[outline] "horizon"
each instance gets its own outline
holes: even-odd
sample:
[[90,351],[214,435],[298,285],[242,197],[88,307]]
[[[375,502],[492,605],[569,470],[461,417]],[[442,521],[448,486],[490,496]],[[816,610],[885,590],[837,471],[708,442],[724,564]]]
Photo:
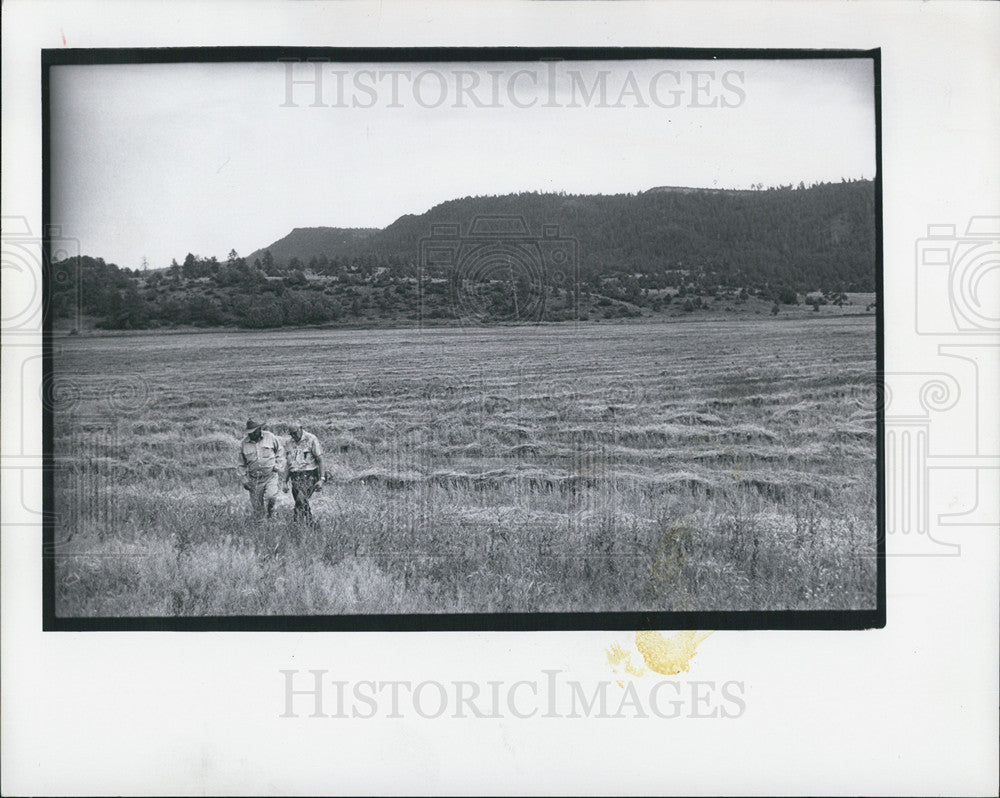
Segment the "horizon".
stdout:
[[52,223],[85,250],[123,266],[160,268],[184,256],[173,249],[181,239],[186,251],[206,257],[256,252],[298,228],[384,229],[403,215],[417,215],[456,198],[537,192],[597,196],[636,195],[658,187],[751,191],[756,183],[771,187],[875,178],[874,73],[871,58],[813,59],[750,60],[651,60],[418,64],[246,63],[55,66],[50,73]]

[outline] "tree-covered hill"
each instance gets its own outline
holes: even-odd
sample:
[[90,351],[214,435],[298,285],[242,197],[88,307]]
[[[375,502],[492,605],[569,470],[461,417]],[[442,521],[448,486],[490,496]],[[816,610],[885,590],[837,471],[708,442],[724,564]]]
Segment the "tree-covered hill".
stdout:
[[[54,265],[52,306],[55,319],[66,319],[82,314],[101,327],[125,329],[176,325],[269,327],[311,324],[448,323],[454,320],[492,322],[630,317],[663,313],[691,313],[719,307],[736,310],[756,302],[776,313],[780,304],[843,304],[846,292],[874,292],[876,272],[876,233],[873,184],[867,180],[832,184],[739,191],[661,187],[636,195],[577,195],[534,193],[462,198],[443,203],[420,215],[405,215],[384,229],[298,228],[276,243],[243,259],[233,250],[225,261],[190,254],[164,271],[130,270],[90,257]],[[453,225],[466,236],[476,216],[521,217],[532,238],[557,225],[559,236],[575,238],[578,263],[574,281],[520,273],[484,275],[472,280],[453,266],[420,262],[420,242],[437,225]]]
[[247,259],[252,263],[255,259],[264,257],[265,250],[270,251],[272,259],[286,265],[294,256],[307,261],[311,256],[324,254],[328,256],[340,257],[353,254],[358,244],[367,240],[373,235],[380,232],[379,228],[351,228],[316,227],[312,228],[295,228],[286,236],[267,247],[251,253]]
[[443,203],[420,215],[405,215],[383,230],[358,236],[335,247],[318,248],[322,236],[307,237],[301,229],[269,247],[275,260],[286,264],[295,256],[302,264],[319,255],[350,257],[373,256],[379,260],[416,261],[420,239],[428,235],[432,224],[459,224],[466,233],[473,218],[484,215],[522,215],[533,235],[541,235],[543,225],[558,224],[561,234],[577,238],[581,271],[584,277],[621,272],[659,275],[676,270],[712,272],[722,284],[759,286],[782,283],[803,291],[825,284],[858,291],[874,291],[875,253],[874,191],[872,181],[853,181],[794,189],[789,186],[761,191],[694,189],[661,187],[636,195],[576,195],[528,193],[487,197],[468,197]]

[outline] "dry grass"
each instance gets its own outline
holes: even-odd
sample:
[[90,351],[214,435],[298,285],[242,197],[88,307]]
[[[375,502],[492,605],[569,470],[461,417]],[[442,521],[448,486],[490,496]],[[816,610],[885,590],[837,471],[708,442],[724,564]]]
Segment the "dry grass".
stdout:
[[[56,583],[58,615],[149,615],[867,608],[875,607],[875,444],[874,321],[869,317],[515,328],[170,335],[67,339],[56,359],[57,550]],[[293,418],[304,418],[326,446],[332,480],[314,502],[319,527],[296,526],[286,505],[272,523],[256,524],[231,468],[246,416],[264,415],[279,434]]]

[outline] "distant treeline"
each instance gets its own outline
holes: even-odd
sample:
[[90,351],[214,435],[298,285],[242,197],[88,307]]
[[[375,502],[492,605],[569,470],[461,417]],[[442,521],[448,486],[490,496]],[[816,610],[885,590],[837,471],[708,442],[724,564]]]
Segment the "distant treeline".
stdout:
[[52,309],[56,318],[72,316],[76,305],[102,327],[124,329],[177,325],[269,327],[393,319],[450,318],[456,312],[451,267],[419,267],[419,243],[434,224],[459,223],[464,234],[475,216],[521,215],[534,235],[541,235],[544,225],[559,225],[559,234],[578,239],[579,281],[569,284],[478,286],[476,296],[481,320],[508,318],[520,294],[542,292],[543,319],[557,320],[599,314],[605,317],[639,315],[641,307],[655,311],[680,298],[685,310],[696,311],[709,299],[758,297],[790,304],[808,292],[822,292],[833,302],[845,292],[875,291],[875,236],[874,193],[872,181],[845,181],[841,183],[747,191],[656,189],[638,195],[584,196],[533,193],[457,199],[440,205],[420,216],[405,215],[384,230],[299,229],[270,247],[243,259],[233,250],[224,261],[189,254],[163,271],[122,268],[91,257],[53,264]]

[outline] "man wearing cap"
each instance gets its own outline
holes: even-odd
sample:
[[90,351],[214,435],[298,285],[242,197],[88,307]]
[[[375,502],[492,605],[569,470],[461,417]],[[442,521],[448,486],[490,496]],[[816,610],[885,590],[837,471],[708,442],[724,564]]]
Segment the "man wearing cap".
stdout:
[[239,468],[244,479],[243,486],[248,492],[255,515],[259,518],[272,516],[279,490],[279,479],[284,475],[285,459],[283,447],[279,439],[271,432],[263,429],[263,423],[249,418],[246,424],[246,435],[241,443],[239,459]]
[[323,481],[322,447],[316,436],[305,430],[301,422],[294,422],[290,427],[290,438],[287,444],[287,464],[288,470],[286,479],[290,482],[295,505],[293,516],[296,520],[300,518],[311,520],[312,516],[309,500],[313,493],[321,489]]

